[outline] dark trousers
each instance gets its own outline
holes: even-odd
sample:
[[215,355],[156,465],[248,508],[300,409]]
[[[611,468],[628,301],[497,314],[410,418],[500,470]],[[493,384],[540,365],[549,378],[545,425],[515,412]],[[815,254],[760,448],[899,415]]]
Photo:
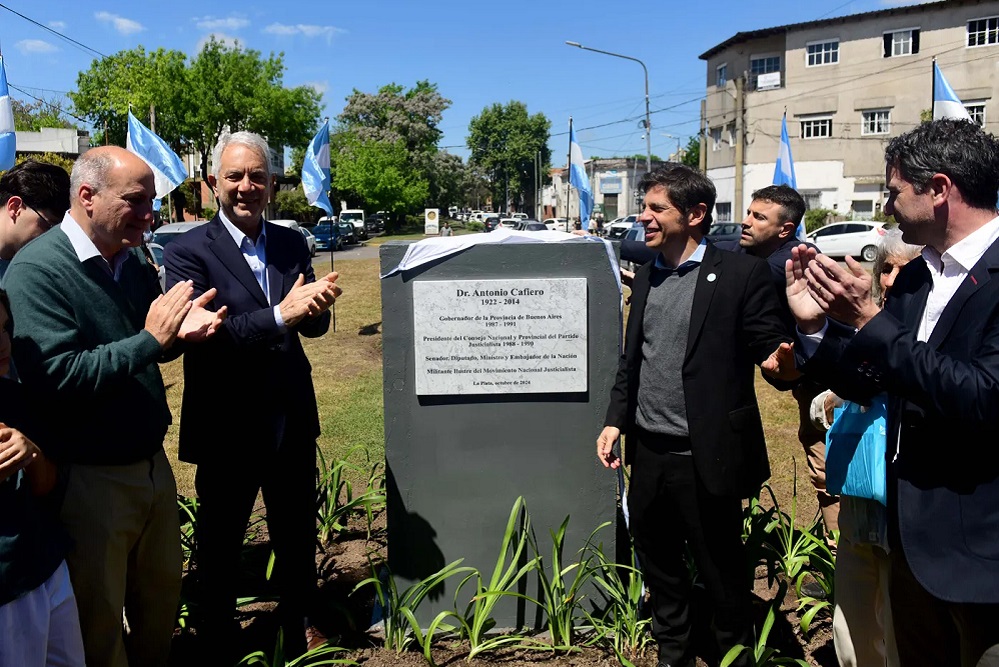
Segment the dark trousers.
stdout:
[[891,553],[891,571],[889,592],[900,664],[904,667],[920,667],[930,665],[937,667],[999,667],[999,604],[952,603],[941,600],[926,591],[913,574],[900,547],[894,546]]
[[[720,657],[737,643],[749,647],[754,644],[749,581],[741,536],[742,522],[741,498],[716,496],[707,492],[696,473],[692,456],[674,453],[683,448],[683,444],[639,432],[630,444],[636,446],[628,497],[631,531],[646,584],[651,594],[652,632],[659,646],[661,660],[672,665],[693,664],[691,596],[692,584],[684,556],[688,546],[697,569],[698,582],[704,585],[713,616],[712,626]],[[748,664],[748,652],[736,664]]]
[[316,453],[314,441],[285,443],[279,452],[266,455],[246,453],[233,460],[198,464],[195,485],[200,504],[197,520],[197,561],[203,622],[199,632],[209,644],[230,645],[234,642],[234,620],[240,558],[244,537],[258,491],[262,489],[270,544],[275,554],[274,576],[280,597],[280,605],[286,651],[293,655],[304,649],[304,628],[316,595]]

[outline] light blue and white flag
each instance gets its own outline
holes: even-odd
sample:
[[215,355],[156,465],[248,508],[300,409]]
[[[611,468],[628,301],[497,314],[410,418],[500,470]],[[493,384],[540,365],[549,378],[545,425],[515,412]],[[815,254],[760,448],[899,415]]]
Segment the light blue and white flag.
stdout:
[[580,199],[580,220],[582,229],[586,229],[593,207],[593,196],[580,147],[576,139],[570,117],[570,184],[578,190]]
[[309,204],[324,209],[329,216],[333,216],[333,210],[328,194],[330,187],[330,156],[329,123],[327,119],[314,138],[308,146],[303,163],[301,176],[304,193]]
[[969,113],[961,101],[943,75],[936,62],[934,60],[933,65],[934,80],[933,85],[933,120],[945,118],[971,120]]
[[126,149],[140,157],[150,168],[154,172],[156,197],[161,198],[168,194],[183,182],[188,176],[187,170],[182,160],[169,146],[164,140],[145,126],[129,110],[128,115],[128,127],[126,139]]
[[16,141],[14,119],[3,58],[0,55],[0,170],[7,170],[15,165]]
[[[787,185],[793,189],[797,189],[794,167],[787,129],[785,111],[782,122],[781,136],[773,181],[773,185]],[[805,240],[806,234],[804,219],[799,222],[796,234],[798,239]]]

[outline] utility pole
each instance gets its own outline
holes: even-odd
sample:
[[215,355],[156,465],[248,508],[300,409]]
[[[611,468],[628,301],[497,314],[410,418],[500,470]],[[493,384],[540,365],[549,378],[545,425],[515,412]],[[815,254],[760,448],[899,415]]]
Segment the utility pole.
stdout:
[[744,96],[745,74],[736,79],[735,125],[736,129],[734,198],[733,207],[733,219],[737,219],[745,209],[743,205],[744,155],[745,136],[744,121]]
[[699,167],[702,172],[706,174],[706,99],[702,99],[700,103],[700,121],[699,144]]

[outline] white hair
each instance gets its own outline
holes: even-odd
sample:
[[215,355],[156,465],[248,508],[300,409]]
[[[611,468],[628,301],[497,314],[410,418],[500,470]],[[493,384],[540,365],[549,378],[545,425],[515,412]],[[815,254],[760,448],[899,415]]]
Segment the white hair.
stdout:
[[107,151],[94,150],[86,152],[79,156],[72,167],[70,179],[70,192],[73,199],[78,198],[80,189],[84,183],[88,185],[95,194],[107,187],[108,180],[107,175],[117,164],[115,157]]
[[244,145],[258,153],[266,166],[268,181],[271,175],[270,164],[270,150],[266,140],[258,134],[246,131],[240,131],[232,133],[223,132],[220,137],[212,152],[212,174],[217,179],[220,175],[221,157],[225,149],[232,144]]

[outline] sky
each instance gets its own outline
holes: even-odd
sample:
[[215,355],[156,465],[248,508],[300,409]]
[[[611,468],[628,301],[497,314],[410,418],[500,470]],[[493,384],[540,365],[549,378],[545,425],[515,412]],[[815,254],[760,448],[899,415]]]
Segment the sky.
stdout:
[[[452,103],[441,121],[442,147],[467,159],[466,139],[469,121],[493,103],[524,102],[531,114],[542,112],[551,120],[552,163],[562,164],[568,151],[568,122],[571,115],[584,156],[606,157],[645,154],[643,73],[640,64],[567,46],[566,40],[640,59],[648,66],[653,152],[666,158],[698,131],[699,106],[707,81],[705,65],[697,56],[738,32],[910,4],[913,0],[772,0],[768,3],[727,0],[639,3],[578,0],[572,3],[514,0],[494,3],[471,0],[372,0],[353,2],[323,0],[245,1],[229,12],[224,4],[190,0],[142,1],[0,0],[0,44],[10,84],[40,98],[65,100],[65,91],[74,90],[78,73],[89,68],[95,54],[23,18],[19,14],[105,55],[139,46],[180,50],[192,58],[210,34],[264,53],[285,53],[285,86],[310,85],[322,93],[326,116],[336,118],[353,88],[370,93],[391,82],[409,87],[426,78]],[[11,89],[12,96],[31,101],[24,93]]]

